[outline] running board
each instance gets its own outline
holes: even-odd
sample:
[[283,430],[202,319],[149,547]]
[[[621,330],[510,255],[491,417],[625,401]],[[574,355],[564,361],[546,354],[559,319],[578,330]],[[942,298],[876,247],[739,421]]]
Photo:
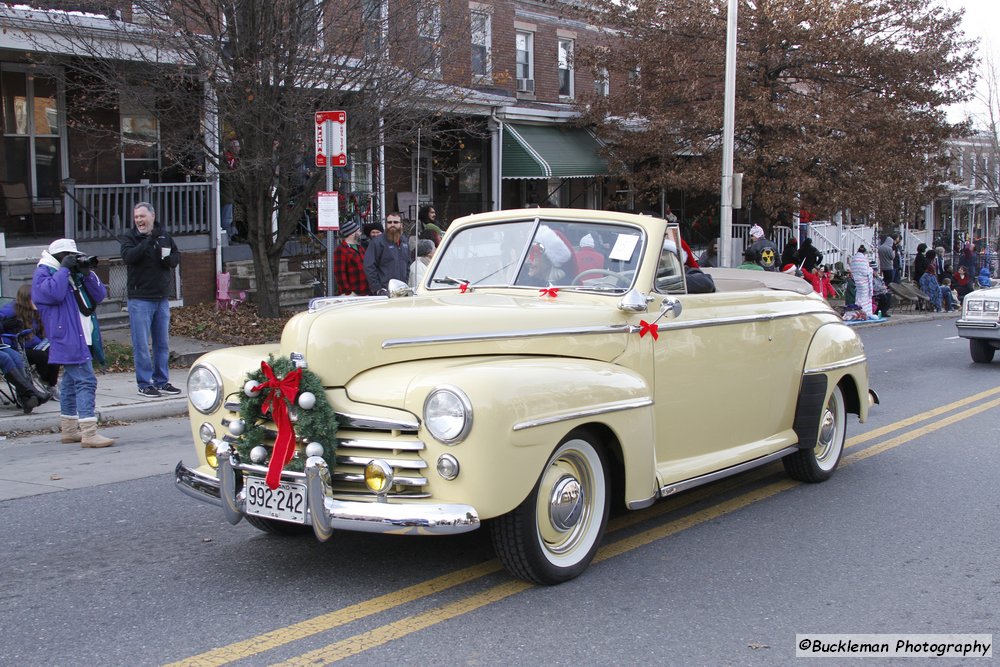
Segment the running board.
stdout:
[[799,450],[798,446],[791,446],[771,454],[727,468],[683,481],[661,487],[659,491],[659,497],[664,498],[689,489],[706,484],[762,466],[782,458]]

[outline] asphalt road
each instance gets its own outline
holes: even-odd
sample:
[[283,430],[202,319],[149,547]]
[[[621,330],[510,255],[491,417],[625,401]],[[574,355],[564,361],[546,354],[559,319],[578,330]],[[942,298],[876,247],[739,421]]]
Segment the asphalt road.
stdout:
[[[849,424],[849,448],[834,479],[818,486],[790,483],[779,465],[742,475],[613,519],[599,558],[581,578],[554,588],[534,587],[512,579],[494,562],[486,532],[441,538],[408,538],[341,533],[324,546],[309,538],[273,538],[245,524],[230,527],[213,508],[179,494],[166,474],[0,502],[5,538],[0,544],[0,665],[25,665],[294,664],[536,665],[769,665],[793,663],[798,633],[967,633],[1000,635],[1000,486],[999,482],[1000,364],[973,365],[950,320],[862,329],[874,385],[882,399],[866,425]],[[153,448],[188,449],[189,430],[183,419],[124,426]],[[934,665],[970,662],[944,659]]]

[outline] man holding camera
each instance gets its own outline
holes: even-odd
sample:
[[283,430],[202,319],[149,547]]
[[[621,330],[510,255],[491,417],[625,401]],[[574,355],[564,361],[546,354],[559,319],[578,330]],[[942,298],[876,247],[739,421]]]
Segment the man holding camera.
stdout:
[[83,448],[101,448],[113,444],[113,440],[97,434],[97,421],[94,410],[97,379],[94,372],[90,347],[99,337],[93,308],[107,297],[106,289],[92,269],[96,264],[96,259],[80,255],[72,239],[60,239],[53,242],[43,254],[33,275],[31,298],[37,308],[50,341],[49,363],[63,365],[63,373],[60,391],[60,416],[61,438],[63,443],[81,442]]
[[[120,238],[122,258],[127,270],[127,298],[138,391],[143,396],[179,395],[181,391],[169,383],[169,332],[170,314],[168,300],[173,269],[180,264],[180,255],[177,246],[163,228],[156,224],[154,207],[146,202],[140,202],[133,207],[134,228],[127,231]],[[150,340],[152,344],[152,357],[150,353]]]

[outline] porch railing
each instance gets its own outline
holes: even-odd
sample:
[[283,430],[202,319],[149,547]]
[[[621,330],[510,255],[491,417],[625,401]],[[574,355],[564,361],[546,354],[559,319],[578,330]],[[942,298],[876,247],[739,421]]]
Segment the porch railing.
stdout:
[[154,206],[157,220],[172,235],[209,233],[214,223],[214,209],[212,205],[213,187],[211,183],[198,182],[186,183],[90,185],[78,185],[71,181],[64,181],[64,206],[67,237],[79,240],[105,240],[117,237],[132,226],[132,209],[137,202],[146,201]]

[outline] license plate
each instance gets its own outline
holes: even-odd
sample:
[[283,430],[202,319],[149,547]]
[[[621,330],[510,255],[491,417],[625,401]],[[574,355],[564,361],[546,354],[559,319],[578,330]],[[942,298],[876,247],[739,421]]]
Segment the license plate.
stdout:
[[245,510],[247,514],[301,524],[305,524],[306,496],[306,485],[285,482],[281,482],[277,488],[273,490],[268,487],[264,479],[249,477],[245,481],[245,489],[246,499]]

